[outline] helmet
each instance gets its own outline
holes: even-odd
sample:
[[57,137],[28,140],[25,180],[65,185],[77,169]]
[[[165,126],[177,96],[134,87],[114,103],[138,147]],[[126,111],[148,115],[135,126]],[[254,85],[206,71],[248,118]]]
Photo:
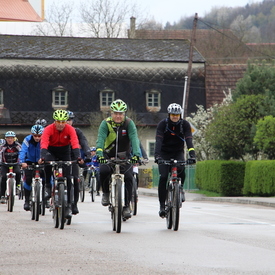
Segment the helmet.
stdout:
[[90,147],[90,151],[96,151],[96,147]]
[[75,116],[73,112],[72,111],[68,111],[68,113],[69,119],[73,119]]
[[175,103],[173,103],[169,105],[167,109],[169,115],[170,114],[182,114],[182,108],[179,104]]
[[127,110],[127,104],[123,101],[120,99],[118,99],[114,101],[111,104],[110,109],[115,112],[126,112]]
[[7,133],[6,131],[5,138],[8,137],[16,137],[16,134],[12,131],[8,131]]
[[54,110],[53,116],[54,120],[61,121],[67,121],[69,117],[68,112],[65,110],[56,110],[55,112]]
[[38,119],[35,123],[35,125],[42,125],[44,128],[46,126],[47,122],[45,119]]
[[32,125],[31,132],[33,134],[43,135],[42,134],[44,130],[44,127],[40,125],[34,125],[33,127]]
[[0,146],[4,145],[6,143],[5,139],[0,139]]

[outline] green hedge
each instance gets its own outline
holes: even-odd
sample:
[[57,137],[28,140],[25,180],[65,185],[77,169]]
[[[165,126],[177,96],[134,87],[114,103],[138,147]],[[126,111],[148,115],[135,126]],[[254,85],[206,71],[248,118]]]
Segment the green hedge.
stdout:
[[274,168],[275,164],[275,160],[262,160],[260,161],[248,161],[246,164],[246,168],[244,181],[243,194],[249,196],[275,196],[275,170]]
[[242,195],[242,191],[244,184],[245,167],[245,163],[240,161],[229,161],[211,160],[209,161],[204,161],[196,163],[196,186],[200,189],[219,193],[224,196],[237,196]]

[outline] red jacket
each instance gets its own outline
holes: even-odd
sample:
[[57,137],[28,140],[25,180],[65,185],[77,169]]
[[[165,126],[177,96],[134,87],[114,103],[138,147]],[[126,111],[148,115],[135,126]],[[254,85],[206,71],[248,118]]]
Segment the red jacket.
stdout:
[[58,131],[54,123],[53,123],[49,125],[44,129],[41,139],[40,146],[41,149],[48,149],[49,146],[59,147],[64,146],[71,145],[72,149],[75,149],[80,148],[78,138],[75,129],[71,125],[67,124],[66,124],[64,129],[62,130],[64,131]]

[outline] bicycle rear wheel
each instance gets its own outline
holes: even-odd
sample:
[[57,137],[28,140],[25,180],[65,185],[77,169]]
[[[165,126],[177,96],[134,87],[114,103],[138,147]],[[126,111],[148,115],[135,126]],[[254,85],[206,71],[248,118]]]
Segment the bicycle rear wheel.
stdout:
[[133,176],[133,182],[132,197],[131,201],[132,211],[133,215],[136,215],[137,213],[137,203],[138,199],[137,182],[135,176]]
[[115,204],[113,207],[113,230],[117,232],[115,233],[120,233],[121,231],[122,213],[122,182],[119,178],[118,180],[117,178],[115,186]]
[[13,211],[14,201],[15,194],[14,185],[14,180],[16,179],[8,179],[9,197],[8,195],[8,211],[11,212]]
[[23,200],[24,196],[24,189],[23,184],[24,184],[22,179],[21,178],[20,183],[18,186],[18,193],[19,191],[18,196],[19,200]]
[[85,184],[83,176],[80,176],[79,179],[79,185],[80,201],[83,202],[84,202],[85,198]]
[[172,222],[173,230],[176,231],[177,231],[179,226],[179,222],[180,204],[180,195],[179,184],[175,184],[174,188],[172,204]]
[[65,196],[64,183],[60,183],[62,184],[59,184],[58,192],[59,200],[58,215],[59,219],[59,223],[60,229],[64,229],[65,221]]

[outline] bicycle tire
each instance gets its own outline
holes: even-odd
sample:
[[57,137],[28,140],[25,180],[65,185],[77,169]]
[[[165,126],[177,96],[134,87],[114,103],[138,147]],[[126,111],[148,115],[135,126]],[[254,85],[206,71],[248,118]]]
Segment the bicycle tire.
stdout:
[[19,200],[23,200],[24,196],[24,192],[23,181],[21,180],[20,179],[19,190],[18,189],[19,193],[18,196]]
[[137,182],[135,176],[133,176],[133,182],[132,197],[131,201],[132,211],[133,215],[136,215],[137,213],[137,204],[138,198],[137,191],[138,193],[137,188]]
[[44,199],[45,195],[44,193],[45,191],[45,187],[46,186],[42,185],[42,196],[41,211],[41,215],[44,216],[45,214],[46,204],[45,197]]
[[90,191],[91,189],[91,201],[93,202],[95,201],[96,191],[96,178],[94,177],[91,178],[92,182],[91,180],[91,186],[90,184],[91,188]]
[[41,204],[40,203],[40,191],[41,193],[40,186],[40,182],[38,181],[36,181],[35,186],[35,204],[34,211],[35,221],[39,221],[40,209]]
[[173,197],[172,204],[172,226],[174,231],[177,231],[179,227],[179,220],[180,206],[179,208],[180,202],[180,195],[179,184],[175,184],[174,187]]
[[122,181],[119,179],[116,180],[115,189],[115,204],[114,209],[115,229],[116,233],[120,233],[121,231],[122,213]]
[[85,198],[85,186],[84,179],[81,175],[79,178],[79,185],[80,201],[83,202],[84,202]]
[[59,202],[58,212],[59,222],[60,229],[64,229],[65,221],[65,194],[64,183],[60,183],[59,186],[58,190]]
[[8,210],[9,212],[13,212],[14,200],[14,191],[15,193],[14,186],[14,179],[8,179],[9,196],[8,199]]
[[173,194],[173,190],[167,190],[166,205],[167,211],[166,215],[166,219],[167,229],[172,229],[172,211],[171,202],[171,198]]
[[57,228],[59,227],[59,222],[58,211],[58,207],[56,206],[54,206],[53,213],[52,215],[54,223],[54,227]]

